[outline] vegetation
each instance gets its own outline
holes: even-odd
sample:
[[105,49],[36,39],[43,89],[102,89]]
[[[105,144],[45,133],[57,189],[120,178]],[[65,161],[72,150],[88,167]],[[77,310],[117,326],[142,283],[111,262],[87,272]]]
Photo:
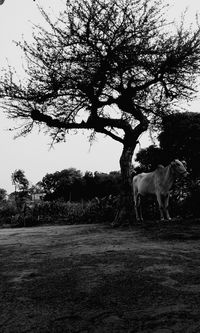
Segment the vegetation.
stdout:
[[[70,168],[51,174],[46,174],[41,181],[37,184],[28,188],[28,181],[23,170],[16,170],[12,175],[12,179],[14,179],[15,191],[9,195],[9,199],[0,201],[0,224],[10,224],[14,226],[25,226],[36,225],[39,223],[65,223],[69,224],[76,223],[85,223],[110,222],[116,214],[117,204],[117,199],[120,191],[121,177],[119,172],[115,171],[108,173],[110,174],[96,172],[94,173],[87,171],[84,175],[79,171],[74,168]],[[36,197],[37,193],[42,194],[42,200]],[[2,195],[6,193],[2,188]]]
[[19,214],[18,210],[13,202],[7,201],[0,205],[0,225],[4,224],[9,225],[14,227],[19,226],[32,226],[44,224],[67,224],[90,223],[111,223],[113,219],[116,214],[117,206],[117,202],[118,198],[110,196],[99,199],[95,199],[87,201],[77,202],[51,201],[43,201],[31,203],[27,203],[27,208],[25,214]]
[[6,200],[7,195],[7,191],[5,189],[1,188],[0,189],[0,203]]
[[[92,173],[88,171],[83,175],[80,170],[71,168],[50,174],[46,174],[40,182],[33,186],[29,187],[29,182],[25,176],[24,170],[15,170],[12,175],[13,184],[16,190],[10,195],[7,201],[7,194],[4,189],[0,189],[0,223],[7,223],[14,226],[18,225],[25,226],[35,225],[43,223],[63,223],[67,224],[82,223],[112,222],[118,212],[118,201],[122,183],[121,173],[118,171],[113,171],[108,174],[97,172]],[[154,170],[158,164],[168,164],[173,158],[177,158],[186,160],[190,174],[190,178],[178,180],[174,186],[170,200],[170,212],[173,217],[200,217],[200,189],[199,158],[200,116],[198,113],[190,113],[186,113],[169,115],[163,118],[161,125],[161,130],[158,136],[159,146],[152,145],[145,149],[140,150],[136,157],[136,161],[139,165],[133,169],[138,172]],[[150,198],[144,199],[147,204],[143,203],[144,217],[148,219],[153,219],[157,216],[158,210],[155,202]],[[42,193],[43,200],[31,198],[32,194]]]
[[199,73],[200,57],[200,29],[197,22],[197,27],[184,28],[184,20],[178,27],[165,21],[165,7],[162,1],[151,0],[124,0],[97,0],[91,1],[80,0],[76,1],[66,1],[66,8],[54,22],[41,8],[41,12],[49,25],[48,31],[39,26],[34,35],[34,41],[31,45],[26,42],[20,44],[27,58],[26,81],[17,81],[15,71],[9,68],[1,80],[0,94],[3,99],[3,105],[9,117],[23,120],[22,135],[31,131],[34,125],[45,125],[54,142],[64,140],[66,134],[75,130],[90,130],[91,140],[97,132],[108,136],[122,144],[122,152],[120,160],[122,183],[119,210],[115,223],[121,223],[127,220],[132,221],[131,167],[133,154],[139,137],[146,130],[150,124],[155,127],[166,113],[171,113],[174,108],[179,112],[179,105],[181,101],[188,101],[195,97],[195,90]]
[[200,175],[200,114],[196,112],[186,112],[182,113],[176,113],[165,116],[162,120],[160,132],[158,136],[158,140],[159,146],[152,145],[144,149],[140,150],[135,159],[135,161],[139,163],[138,169],[142,170],[147,171],[154,169],[159,164],[165,165],[169,163],[174,159],[177,158],[181,160],[185,160],[187,163],[187,167],[190,173],[190,176],[194,179],[198,179]]
[[169,116],[164,117],[162,121],[161,133],[158,137],[161,149],[165,152],[165,156],[170,160],[176,157],[187,162],[187,166],[189,170],[191,175],[194,179],[200,177],[200,114],[196,112],[187,112],[179,114],[173,114]]
[[56,200],[71,201],[90,200],[96,197],[101,198],[105,196],[114,195],[118,195],[120,191],[121,181],[121,177],[120,172],[110,172],[109,174],[96,172],[94,174],[90,172],[86,172],[84,176],[82,175],[80,171],[74,168],[70,168],[51,174],[46,174],[40,183],[41,188],[45,194],[44,200],[50,200],[48,201]]

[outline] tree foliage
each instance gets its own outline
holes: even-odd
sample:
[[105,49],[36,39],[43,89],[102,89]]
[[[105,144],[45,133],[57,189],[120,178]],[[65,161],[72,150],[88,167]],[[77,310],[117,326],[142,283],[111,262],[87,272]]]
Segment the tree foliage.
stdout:
[[26,191],[28,190],[29,182],[26,177],[24,171],[20,169],[16,170],[12,173],[11,179],[12,178],[13,185],[15,186],[16,191]]
[[137,173],[138,172],[149,172],[156,168],[159,164],[165,164],[166,159],[166,155],[165,154],[161,148],[154,145],[150,145],[149,147],[142,149],[138,152],[135,158],[135,161],[140,164],[139,165],[135,167]]
[[161,132],[158,138],[160,143],[160,146],[165,153],[169,160],[175,158],[183,159],[187,161],[188,167],[194,177],[200,176],[200,114],[196,112],[187,112],[185,113],[177,114],[173,114],[169,116],[163,118]]
[[0,202],[2,202],[6,199],[7,195],[7,191],[5,189],[1,188],[0,189]]
[[13,172],[11,176],[13,185],[15,186],[15,191],[14,193],[15,197],[15,201],[18,212],[20,217],[23,215],[23,219],[25,216],[25,202],[28,195],[28,192],[29,182],[25,175],[25,173],[23,170],[19,169]]
[[46,199],[50,200],[62,198],[63,200],[68,201],[75,200],[81,196],[80,189],[81,191],[81,187],[80,185],[82,180],[81,179],[82,176],[80,171],[75,169],[76,168],[68,168],[70,169],[66,169],[59,172],[58,171],[52,174],[48,174],[44,177],[43,178],[41,184],[46,194]]
[[152,170],[156,168],[158,164],[168,165],[173,159],[177,158],[181,160],[185,160],[187,163],[187,167],[191,175],[195,178],[200,176],[200,114],[196,112],[185,112],[183,113],[174,113],[170,115],[165,116],[162,120],[160,133],[158,136],[159,147],[154,145],[148,147],[139,151],[136,157],[135,161],[139,163],[138,170],[148,171]]
[[[9,107],[9,117],[20,118],[27,120],[23,132],[31,131],[33,122],[45,123],[56,141],[62,139],[66,131],[73,129],[93,129],[98,132],[103,133],[122,143],[130,138],[132,126],[135,130],[135,139],[147,126],[146,116],[161,116],[174,101],[191,98],[194,91],[196,77],[199,72],[199,62],[200,46],[199,27],[195,30],[185,30],[183,24],[175,30],[174,26],[168,26],[164,18],[164,12],[165,8],[160,1],[97,0],[91,1],[81,0],[77,1],[66,1],[66,9],[54,23],[41,8],[41,12],[49,24],[50,29],[46,31],[39,27],[34,36],[34,43],[30,45],[26,42],[22,43],[21,47],[25,53],[27,61],[27,80],[23,82],[15,82],[13,72],[7,72],[2,83],[2,96],[9,97],[5,104]],[[123,130],[122,135],[116,133],[119,129]],[[115,105],[114,116],[112,118],[113,109]]]
[[108,173],[110,174],[97,172],[94,173],[87,171],[83,176],[80,171],[74,168],[70,168],[61,171],[50,174],[46,174],[43,178],[41,182],[41,186],[46,194],[45,200],[56,200],[73,201],[88,200],[92,199],[96,197],[101,198],[105,196],[114,195],[118,195],[120,191],[121,181],[121,177],[120,172],[115,171]]

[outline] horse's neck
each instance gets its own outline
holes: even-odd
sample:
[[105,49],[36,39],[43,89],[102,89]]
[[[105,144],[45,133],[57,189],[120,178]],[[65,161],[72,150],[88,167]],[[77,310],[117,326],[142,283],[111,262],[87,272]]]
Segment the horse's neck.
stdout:
[[165,185],[168,189],[169,190],[170,190],[173,184],[175,179],[173,171],[170,164],[164,168],[165,172],[164,173],[164,181]]

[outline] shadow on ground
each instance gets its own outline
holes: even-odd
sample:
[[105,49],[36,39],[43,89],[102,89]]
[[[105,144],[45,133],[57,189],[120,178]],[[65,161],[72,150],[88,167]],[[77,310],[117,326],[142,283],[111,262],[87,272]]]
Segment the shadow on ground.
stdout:
[[153,223],[149,221],[138,227],[113,229],[104,225],[59,226],[0,230],[0,257],[1,261],[0,282],[0,310],[0,332],[61,332],[102,333],[106,332],[153,333],[200,333],[200,284],[199,280],[200,272],[200,226],[198,221],[179,221],[161,224],[157,222]]
[[200,219],[189,219],[185,220],[179,219],[173,219],[175,220],[161,222],[159,221],[145,221],[145,222],[138,225],[138,231],[140,231],[140,236],[145,236],[149,239],[156,240],[164,240],[168,241],[175,240],[175,241],[200,240]]

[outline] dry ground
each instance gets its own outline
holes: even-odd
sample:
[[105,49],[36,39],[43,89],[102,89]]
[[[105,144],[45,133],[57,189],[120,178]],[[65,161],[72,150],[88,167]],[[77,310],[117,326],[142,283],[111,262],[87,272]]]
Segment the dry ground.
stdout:
[[48,226],[31,228],[9,229],[0,229],[0,333],[43,332],[54,332],[109,333],[114,332],[139,333],[200,333],[200,223],[170,223],[166,224],[151,223],[139,227],[122,229],[114,229],[104,225]]

